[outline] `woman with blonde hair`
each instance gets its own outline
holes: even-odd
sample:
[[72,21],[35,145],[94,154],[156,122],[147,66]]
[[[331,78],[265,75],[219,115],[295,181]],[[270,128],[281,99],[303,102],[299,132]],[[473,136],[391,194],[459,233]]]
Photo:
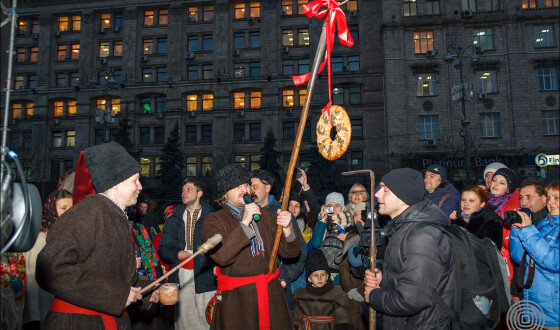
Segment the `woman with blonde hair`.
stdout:
[[362,184],[356,183],[351,188],[349,192],[348,199],[349,203],[345,207],[346,211],[353,215],[357,204],[364,202],[366,203],[369,202],[369,195],[366,189]]

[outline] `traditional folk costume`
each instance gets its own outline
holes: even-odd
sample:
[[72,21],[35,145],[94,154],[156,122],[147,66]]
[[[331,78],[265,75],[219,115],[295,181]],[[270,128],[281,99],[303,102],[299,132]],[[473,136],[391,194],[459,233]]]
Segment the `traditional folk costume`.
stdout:
[[[218,266],[217,273],[218,293],[222,295],[221,301],[216,305],[212,316],[211,329],[289,329],[291,325],[290,313],[285,294],[278,276],[279,272],[277,267],[273,273],[269,273],[268,263],[275,239],[276,229],[276,216],[261,207],[261,217],[258,222],[254,221],[248,227],[240,222],[244,212],[227,203],[221,210],[208,215],[203,226],[203,239],[207,239],[218,233],[222,235],[222,242],[209,254]],[[216,174],[216,180],[222,196],[232,189],[244,183],[250,183],[249,175],[245,169],[238,165],[229,165]],[[281,256],[289,258],[298,256],[301,248],[299,238],[293,231],[288,239],[282,234],[278,251]]]
[[[39,254],[37,260],[37,281],[41,287],[55,295],[55,299],[45,320],[44,329],[50,329],[130,329],[130,321],[125,312],[125,306],[132,286],[139,286],[136,265],[131,225],[122,207],[104,194],[91,194],[63,214],[50,228],[45,247]],[[82,154],[95,191],[103,192],[141,171],[141,167],[126,151],[123,147],[114,142],[88,148]]]

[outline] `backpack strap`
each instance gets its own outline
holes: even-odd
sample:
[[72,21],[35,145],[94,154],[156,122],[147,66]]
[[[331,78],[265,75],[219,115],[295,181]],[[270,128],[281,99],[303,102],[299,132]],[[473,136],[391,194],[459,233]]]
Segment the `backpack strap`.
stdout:
[[443,196],[438,205],[439,208],[440,206],[440,209],[443,203],[448,197],[454,195],[450,193],[451,194],[447,194]]
[[524,251],[518,272],[517,280],[517,284],[519,288],[526,289],[530,288],[533,282],[534,277],[535,273],[535,263],[533,258],[529,257],[529,265],[527,278],[524,282],[526,267],[526,263],[527,253],[528,252]]

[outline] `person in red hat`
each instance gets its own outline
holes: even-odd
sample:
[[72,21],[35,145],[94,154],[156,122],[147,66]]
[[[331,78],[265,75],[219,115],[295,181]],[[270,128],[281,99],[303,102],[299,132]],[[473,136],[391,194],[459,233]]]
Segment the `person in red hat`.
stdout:
[[[131,226],[124,210],[127,206],[134,205],[142,188],[139,181],[140,165],[120,144],[112,142],[85,149],[82,155],[87,171],[79,168],[77,172],[82,176],[89,172],[92,186],[97,193],[88,195],[59,218],[50,228],[45,247],[39,254],[37,260],[37,282],[45,290],[56,295],[44,323],[44,329],[129,329],[131,325],[125,307],[142,299],[136,269],[136,261]],[[151,296],[147,296],[144,303],[160,301],[156,290]]]

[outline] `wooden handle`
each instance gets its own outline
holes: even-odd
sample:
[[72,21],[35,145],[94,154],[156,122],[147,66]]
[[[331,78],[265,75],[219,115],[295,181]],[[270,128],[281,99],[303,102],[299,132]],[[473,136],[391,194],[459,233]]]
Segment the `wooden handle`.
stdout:
[[207,252],[217,245],[222,240],[222,236],[219,234],[215,234],[215,235],[202,244],[198,249],[196,253],[193,254],[172,269],[161,277],[144,288],[139,291],[140,294],[144,293],[168,277],[199,254]]
[[[312,67],[311,76],[307,88],[304,105],[301,116],[296,137],[294,143],[287,174],[284,189],[281,210],[283,211],[287,210],[290,194],[292,178],[298,156],[310,106],[310,103],[321,60],[322,59],[326,49],[326,28],[324,23]],[[269,272],[273,272],[276,261],[276,258],[282,233],[282,226],[278,226],[272,251],[269,262]]]

